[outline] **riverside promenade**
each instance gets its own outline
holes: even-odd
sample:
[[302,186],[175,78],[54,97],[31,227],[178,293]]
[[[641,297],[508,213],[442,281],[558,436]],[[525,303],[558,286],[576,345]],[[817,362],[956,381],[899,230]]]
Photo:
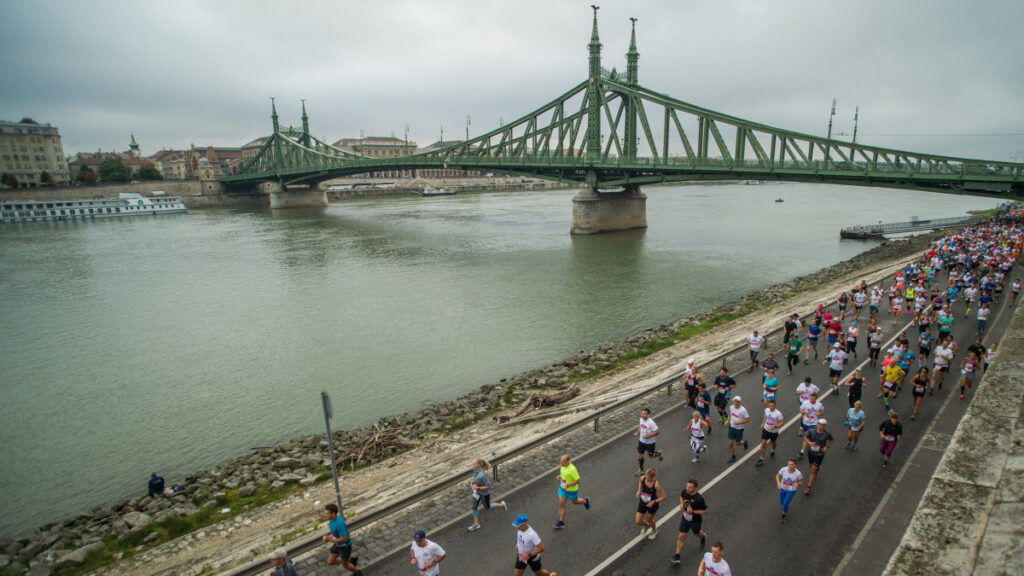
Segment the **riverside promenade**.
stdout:
[[[600,430],[580,429],[501,466],[495,486],[495,500],[508,499],[510,512],[483,514],[484,529],[468,534],[468,489],[451,490],[353,533],[357,553],[367,574],[411,574],[407,551],[413,530],[423,528],[450,553],[441,573],[503,573],[511,569],[511,554],[502,554],[515,541],[511,520],[517,512],[527,512],[548,547],[544,567],[568,574],[686,573],[699,563],[696,538],[688,539],[682,566],[673,568],[665,560],[674,550],[677,494],[686,478],[697,478],[712,510],[705,523],[711,541],[722,539],[735,573],[786,574],[795,562],[816,573],[849,574],[965,573],[977,564],[976,574],[999,574],[990,567],[1020,560],[1020,540],[1000,520],[1020,513],[1020,430],[1012,442],[1007,431],[1015,430],[1021,406],[1021,360],[1024,343],[1024,319],[1004,302],[996,309],[987,341],[1003,339],[996,362],[965,402],[956,399],[952,374],[943,393],[924,399],[918,420],[909,421],[910,394],[895,400],[894,407],[903,414],[904,436],[889,470],[880,470],[875,429],[884,412],[872,393],[876,369],[864,370],[869,379],[864,401],[869,423],[857,453],[837,449],[846,437],[842,424],[845,398],[825,397],[826,414],[837,443],[816,484],[814,497],[799,495],[791,510],[791,524],[779,527],[773,477],[778,467],[798,449],[798,439],[789,425],[780,438],[780,455],[762,468],[753,468],[754,450],[739,454],[739,463],[725,466],[724,428],[717,426],[709,439],[710,453],[699,465],[691,464],[681,424],[690,411],[679,406],[682,397],[658,392],[600,421]],[[633,431],[640,406],[650,406],[663,430],[658,442],[667,459],[656,465],[668,498],[659,515],[662,531],[656,542],[640,541],[632,524],[635,459]],[[552,487],[559,453],[571,453],[583,477],[582,494],[593,498],[594,510],[586,513],[579,506],[569,511],[567,530],[551,530],[556,504]],[[756,441],[759,416],[759,375],[734,374],[747,363],[742,349],[725,357],[752,417],[747,437]],[[787,394],[805,372],[825,389],[827,369],[813,363],[784,378],[781,408],[791,425],[796,401]],[[347,574],[342,568],[325,566],[326,545],[295,558],[301,575]],[[973,339],[973,321],[961,321],[955,335],[963,350]],[[997,413],[998,433],[978,428],[977,419],[988,420]],[[908,326],[882,323],[887,338]],[[769,334],[769,345],[780,359],[778,333]],[[701,370],[711,382],[720,364],[712,363]],[[808,543],[827,552],[807,558]],[[974,488],[965,494],[963,486],[972,469]],[[950,538],[938,538],[935,526],[944,524]],[[922,558],[934,561],[937,568],[922,569]],[[941,484],[960,493],[936,492]],[[958,512],[950,523],[951,497]],[[925,545],[941,547],[945,555],[933,552]],[[230,574],[258,573],[238,568]],[[808,476],[808,466],[801,460],[798,465]],[[965,452],[978,459],[963,461]],[[768,324],[777,327],[784,315]],[[1011,559],[997,557],[1007,551]]]

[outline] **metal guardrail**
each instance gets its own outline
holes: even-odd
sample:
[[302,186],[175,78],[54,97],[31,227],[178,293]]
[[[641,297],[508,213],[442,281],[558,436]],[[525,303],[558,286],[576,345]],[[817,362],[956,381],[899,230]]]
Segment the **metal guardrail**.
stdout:
[[[551,431],[512,450],[489,459],[493,478],[497,480],[499,476],[499,463],[510,461],[544,444],[592,423],[595,432],[599,431],[601,418],[639,399],[664,389],[668,395],[672,395],[672,385],[680,379],[685,372],[680,371],[644,389],[631,394],[581,418]],[[349,533],[441,492],[465,483],[469,473],[464,471],[449,475],[434,483],[416,492],[356,517],[346,522]],[[287,547],[289,557],[293,558],[323,545],[321,532],[306,537]],[[266,559],[259,558],[225,572],[222,576],[256,576],[267,571]],[[747,344],[743,343],[717,355],[703,366],[712,366],[720,363],[724,368],[729,357],[748,349]],[[783,332],[782,327],[765,332],[765,348],[771,336]],[[807,322],[813,315],[813,311],[799,317],[802,322]],[[836,304],[834,300],[823,303],[827,309]],[[681,402],[667,410],[673,410],[686,403]]]

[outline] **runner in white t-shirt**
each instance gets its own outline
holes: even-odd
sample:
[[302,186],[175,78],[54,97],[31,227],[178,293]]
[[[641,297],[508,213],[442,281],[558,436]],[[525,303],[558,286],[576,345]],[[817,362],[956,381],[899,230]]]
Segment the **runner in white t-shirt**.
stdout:
[[721,542],[716,542],[712,544],[711,551],[705,553],[698,570],[698,576],[732,576],[729,564],[724,560],[723,555],[724,547]]
[[514,576],[522,576],[528,565],[536,576],[556,576],[555,572],[549,572],[542,568],[540,555],[546,550],[539,536],[529,525],[527,515],[519,514],[513,524],[517,531],[517,541],[516,545],[517,553],[514,572]]
[[751,361],[751,365],[747,372],[751,372],[758,366],[757,357],[761,349],[765,342],[764,338],[760,336],[757,330],[754,330],[751,336],[747,338],[748,347]]
[[785,524],[787,521],[787,516],[789,504],[803,480],[803,475],[796,467],[796,461],[793,459],[789,459],[786,467],[781,468],[776,476],[776,481],[779,492],[779,499],[782,511],[780,523]]
[[690,446],[694,457],[691,461],[698,464],[701,453],[706,451],[705,438],[705,431],[710,428],[709,423],[706,419],[702,419],[701,413],[697,411],[693,411],[691,420],[688,425],[690,432]]
[[659,427],[651,417],[650,413],[650,409],[646,407],[642,409],[638,429],[634,432],[634,436],[638,437],[637,452],[637,456],[639,467],[635,475],[637,477],[643,476],[645,463],[644,452],[648,453],[653,458],[658,458],[659,461],[663,460],[661,453],[656,450],[656,437],[660,432]]
[[945,375],[948,370],[954,356],[954,350],[947,339],[934,351],[934,367],[930,387],[930,392],[934,392],[936,381],[938,381],[938,389],[942,390],[942,385]]
[[773,399],[768,401],[768,407],[764,409],[764,414],[761,425],[761,433],[760,456],[755,466],[761,466],[764,462],[767,445],[770,442],[772,446],[771,449],[770,457],[774,457],[780,428],[784,422],[783,414],[776,407],[776,401]]
[[420,572],[423,576],[438,576],[440,572],[438,564],[446,558],[446,552],[437,544],[427,539],[424,530],[417,530],[414,535],[414,541],[410,550],[411,564],[417,567]]
[[818,395],[816,392],[811,394],[809,400],[805,401],[801,404],[800,411],[802,415],[802,428],[801,433],[802,435],[816,427],[818,420],[824,412],[824,406],[818,399]]
[[750,419],[747,409],[741,405],[741,397],[737,395],[732,398],[732,405],[729,410],[729,426],[728,431],[729,447],[731,456],[727,461],[728,464],[736,461],[735,450],[735,445],[742,444],[744,450],[748,450],[748,442],[743,439],[743,432],[744,426]]

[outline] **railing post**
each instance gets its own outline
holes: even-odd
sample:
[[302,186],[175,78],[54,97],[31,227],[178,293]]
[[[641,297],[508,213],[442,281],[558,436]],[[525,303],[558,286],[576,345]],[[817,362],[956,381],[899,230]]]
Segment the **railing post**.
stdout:
[[600,426],[599,425],[600,419],[601,418],[597,417],[594,420],[594,431],[595,433],[599,433]]
[[492,465],[493,469],[493,472],[494,480],[498,482],[499,476],[499,465],[500,464],[496,463]]
[[670,380],[667,384],[666,389],[666,393],[669,397],[670,396],[672,395],[672,380]]

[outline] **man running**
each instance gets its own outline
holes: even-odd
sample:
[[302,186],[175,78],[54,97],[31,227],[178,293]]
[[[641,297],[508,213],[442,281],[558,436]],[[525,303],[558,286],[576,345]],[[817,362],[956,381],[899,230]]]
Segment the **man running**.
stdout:
[[757,357],[761,349],[765,342],[764,338],[759,336],[758,330],[753,330],[752,335],[747,338],[747,340],[751,364],[748,369],[748,373],[753,371],[758,366]]
[[720,370],[720,374],[715,379],[714,383],[716,391],[714,402],[719,414],[719,423],[724,425],[728,419],[728,410],[729,404],[728,400],[732,390],[736,385],[735,380],[729,376],[727,368],[724,365]]
[[898,415],[895,411],[889,410],[889,419],[883,422],[879,427],[881,441],[880,442],[880,451],[883,456],[882,468],[888,468],[891,455],[896,445],[902,434],[902,427],[898,420]]
[[782,510],[780,524],[785,524],[787,520],[788,507],[796,491],[803,481],[803,475],[796,467],[796,460],[789,459],[786,466],[780,469],[776,476],[776,481],[779,492],[779,499]]
[[936,380],[938,383],[938,389],[942,390],[942,385],[946,372],[948,371],[954,355],[951,337],[943,340],[939,347],[935,349],[934,367],[930,389],[930,393],[933,393],[936,386]]
[[811,350],[813,350],[814,354],[814,359],[816,362],[819,356],[818,355],[817,345],[822,332],[821,319],[815,318],[809,325],[807,329],[805,355],[804,363],[805,365],[809,364]]
[[755,465],[760,467],[764,463],[767,444],[771,442],[771,448],[770,457],[774,457],[778,439],[779,431],[784,422],[783,414],[776,407],[776,403],[775,399],[768,400],[768,405],[764,410],[764,414],[761,425],[760,457]]
[[712,544],[711,552],[705,553],[698,569],[698,576],[732,576],[730,567],[723,557],[724,545],[720,542],[716,542]]
[[542,568],[540,555],[546,550],[539,536],[529,525],[527,515],[519,514],[513,524],[517,531],[517,537],[516,550],[517,554],[514,571],[514,576],[522,576],[528,565],[536,576],[558,576],[555,572],[549,572]]
[[327,565],[336,565],[340,564],[356,576],[361,576],[362,572],[357,568],[358,558],[351,556],[352,544],[344,518],[339,515],[337,505],[332,503],[325,506],[325,519],[328,523],[329,533],[321,537],[324,542],[332,543],[327,561]]
[[732,406],[730,409],[728,434],[730,454],[731,455],[726,464],[730,464],[736,461],[735,450],[735,445],[739,444],[743,445],[744,450],[748,450],[748,442],[743,439],[743,434],[744,426],[750,419],[748,411],[741,405],[741,397],[738,395],[732,398]]
[[440,574],[439,563],[447,557],[443,548],[434,542],[427,539],[424,530],[417,530],[414,534],[414,541],[410,549],[411,565],[416,566],[423,576],[437,576]]
[[838,384],[838,379],[847,360],[847,356],[840,343],[836,342],[833,346],[833,350],[830,353],[827,360],[823,364],[829,364],[829,376],[833,395],[838,395],[839,391]]
[[659,461],[663,460],[661,453],[656,450],[656,436],[660,434],[660,429],[650,415],[650,409],[645,407],[641,412],[639,427],[633,435],[639,437],[637,448],[638,455],[637,456],[639,467],[635,474],[636,477],[643,475],[645,462],[644,455],[646,451],[652,458],[658,458]]
[[800,452],[801,456],[806,451],[808,455],[808,461],[812,469],[808,484],[805,490],[805,495],[809,496],[811,493],[811,488],[816,479],[824,458],[825,454],[830,447],[833,441],[832,435],[825,430],[827,421],[823,418],[817,420],[817,425],[815,429],[807,432],[805,435],[803,447]]
[[585,498],[579,498],[579,487],[580,477],[576,468],[571,462],[568,454],[563,454],[560,459],[561,468],[557,477],[560,483],[558,491],[558,497],[559,503],[558,507],[559,513],[558,521],[553,525],[555,529],[561,529],[565,527],[566,502],[570,501],[575,505],[583,504],[586,510],[590,510],[591,505],[589,497]]
[[673,564],[680,564],[680,556],[688,532],[692,532],[700,538],[700,549],[704,549],[706,545],[706,535],[702,529],[702,519],[709,511],[704,498],[697,490],[698,483],[696,479],[689,479],[680,495],[680,508],[683,515],[678,529],[679,533],[677,540],[675,554],[668,559]]
[[[812,392],[808,400],[801,403],[800,412],[802,414],[801,431],[801,436],[805,437],[807,433],[813,431],[817,426],[820,417],[824,411],[824,406],[818,399],[818,392]],[[800,455],[801,459],[805,453],[801,447]]]
[[799,366],[799,355],[802,344],[798,331],[794,331],[786,343],[787,353],[787,374],[791,375],[794,366]]
[[886,367],[884,373],[883,396],[883,401],[886,407],[889,408],[891,399],[895,398],[897,394],[897,389],[899,384],[905,376],[906,371],[900,368],[898,361],[894,360]]

